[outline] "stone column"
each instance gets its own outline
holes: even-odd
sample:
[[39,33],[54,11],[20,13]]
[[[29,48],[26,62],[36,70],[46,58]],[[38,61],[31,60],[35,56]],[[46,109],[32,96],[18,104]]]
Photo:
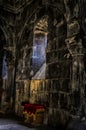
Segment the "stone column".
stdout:
[[68,38],[66,42],[67,44],[67,46],[71,55],[72,55],[72,91],[74,91],[80,89],[79,86],[80,85],[83,83],[83,79],[84,69],[84,64],[83,60],[84,54],[84,49],[83,48],[81,39],[78,39],[78,41],[74,39],[76,39],[76,35],[71,38]]
[[[67,23],[67,36],[66,43],[69,51],[72,57],[72,83],[71,87],[72,85],[71,91],[73,95],[76,92],[80,92],[80,95],[78,95],[77,100],[79,100],[79,97],[80,97],[79,107],[80,109],[79,111],[81,111],[81,109],[83,109],[82,107],[84,103],[84,82],[83,84],[84,76],[84,59],[83,61],[84,54],[84,50],[81,37],[80,36],[80,30],[79,15],[78,17],[79,11],[79,7],[78,2],[77,2],[74,0],[73,1],[69,0],[64,0],[66,11],[65,16]],[[81,113],[82,115],[82,112],[79,113],[79,117]],[[74,98],[73,96],[72,98]]]

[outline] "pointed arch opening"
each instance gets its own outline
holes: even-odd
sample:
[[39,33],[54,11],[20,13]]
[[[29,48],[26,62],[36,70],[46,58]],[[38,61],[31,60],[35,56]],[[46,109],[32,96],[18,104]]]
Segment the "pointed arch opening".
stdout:
[[4,94],[2,93],[5,93],[6,83],[6,81],[7,77],[6,79],[7,71],[6,58],[5,51],[4,47],[6,46],[6,41],[4,33],[0,27],[0,108],[3,103],[4,98]]
[[33,51],[31,61],[31,68],[32,66],[31,70],[32,69],[31,71],[32,79],[45,79],[46,65],[46,50],[47,42],[48,26],[48,18],[49,17],[45,16],[43,17],[38,21],[34,27],[33,34],[34,35],[33,40]]

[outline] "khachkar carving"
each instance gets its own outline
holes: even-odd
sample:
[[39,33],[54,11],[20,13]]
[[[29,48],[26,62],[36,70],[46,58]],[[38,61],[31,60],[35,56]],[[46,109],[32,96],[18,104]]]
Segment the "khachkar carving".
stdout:
[[[84,104],[84,82],[83,84],[84,78],[84,61],[83,63],[84,59],[83,61],[84,55],[84,51],[82,43],[82,40],[80,36],[80,26],[78,18],[79,10],[78,2],[75,0],[64,0],[66,11],[65,16],[67,23],[67,36],[66,43],[69,51],[72,57],[73,62],[72,63],[72,91],[71,91],[73,95],[74,90],[75,91],[80,91],[80,112],[82,108],[83,110],[83,107],[82,107]],[[81,114],[83,113],[79,113],[79,115]]]

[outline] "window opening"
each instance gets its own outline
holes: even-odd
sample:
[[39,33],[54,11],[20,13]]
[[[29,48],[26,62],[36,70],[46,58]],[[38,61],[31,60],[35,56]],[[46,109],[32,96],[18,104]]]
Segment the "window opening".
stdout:
[[46,52],[47,40],[47,36],[48,30],[47,32],[48,28],[47,30],[48,26],[47,21],[47,16],[44,17],[35,25],[34,30],[33,46],[33,48],[32,61],[31,65],[32,64],[31,68],[32,67],[31,73],[32,71],[32,79],[45,79],[46,64]]

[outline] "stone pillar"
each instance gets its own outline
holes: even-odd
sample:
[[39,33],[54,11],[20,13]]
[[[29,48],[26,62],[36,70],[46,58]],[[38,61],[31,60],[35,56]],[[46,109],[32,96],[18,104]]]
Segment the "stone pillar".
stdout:
[[[79,7],[78,2],[74,1],[74,0],[72,1],[68,0],[64,0],[66,11],[65,17],[67,22],[67,36],[66,43],[69,51],[72,57],[72,83],[71,87],[72,85],[71,91],[73,95],[76,92],[80,92],[80,95],[79,94],[77,99],[78,101],[80,96],[80,99],[79,104],[80,112],[84,103],[84,82],[83,84],[84,76],[84,59],[83,61],[84,54],[84,50],[81,37],[80,36],[80,25],[78,17],[80,16],[78,16],[79,12]],[[76,101],[73,101],[73,105],[75,104],[74,102]],[[79,113],[79,117],[80,115],[81,114],[83,113]],[[73,96],[72,98],[74,98]]]
[[78,90],[79,89],[79,85],[83,83],[83,79],[84,69],[83,56],[84,58],[84,49],[83,48],[81,39],[78,39],[78,41],[74,39],[76,39],[76,36],[71,37],[73,38],[68,38],[66,42],[67,43],[67,47],[68,47],[70,54],[71,52],[72,58],[72,91]]

